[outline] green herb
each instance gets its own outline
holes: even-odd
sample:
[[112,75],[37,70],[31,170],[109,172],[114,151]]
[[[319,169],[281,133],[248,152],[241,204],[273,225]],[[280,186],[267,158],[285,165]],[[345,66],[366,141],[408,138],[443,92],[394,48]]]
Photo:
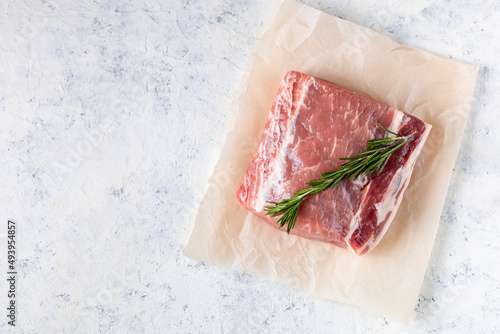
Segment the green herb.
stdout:
[[354,179],[364,173],[370,173],[374,171],[380,172],[380,171],[391,154],[397,150],[407,142],[408,138],[397,134],[386,129],[382,125],[377,124],[387,132],[396,136],[395,138],[387,137],[379,139],[368,140],[367,145],[367,150],[354,157],[344,158],[340,158],[340,160],[350,160],[342,165],[338,170],[322,174],[321,179],[307,182],[308,188],[295,192],[295,196],[289,199],[285,199],[280,202],[268,202],[271,206],[265,206],[266,215],[271,215],[271,217],[281,216],[277,222],[280,228],[287,224],[287,232],[288,234],[295,225],[301,203],[309,196],[313,195],[338,184],[345,179]]

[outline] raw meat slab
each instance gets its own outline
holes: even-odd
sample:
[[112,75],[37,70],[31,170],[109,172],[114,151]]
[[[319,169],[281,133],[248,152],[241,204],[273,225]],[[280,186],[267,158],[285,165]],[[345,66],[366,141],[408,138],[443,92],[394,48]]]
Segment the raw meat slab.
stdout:
[[408,185],[416,160],[429,133],[431,126],[415,117],[368,99],[335,84],[298,72],[291,71],[284,76],[270,113],[259,148],[250,165],[237,195],[239,202],[255,215],[278,229],[277,219],[266,215],[264,209],[268,201],[278,202],[293,195],[296,191],[306,188],[306,182],[322,178],[320,174],[338,169],[342,162],[339,158],[354,156],[366,150],[367,140],[384,137],[386,133],[377,123],[392,131],[409,137],[408,143],[392,154],[380,173],[360,176],[355,180],[345,180],[336,186],[309,197],[302,203],[295,226],[291,233],[305,238],[323,241],[348,249],[359,255],[367,253],[377,245],[387,230],[401,202],[404,191]]

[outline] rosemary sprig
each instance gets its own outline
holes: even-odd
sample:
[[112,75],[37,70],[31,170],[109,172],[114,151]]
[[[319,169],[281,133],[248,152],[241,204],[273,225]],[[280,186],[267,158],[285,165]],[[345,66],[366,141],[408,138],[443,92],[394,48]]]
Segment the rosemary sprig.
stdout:
[[379,172],[387,161],[390,155],[397,150],[407,142],[408,138],[388,130],[380,124],[377,124],[387,132],[395,136],[394,138],[386,137],[379,139],[368,140],[367,145],[367,150],[353,157],[345,158],[340,158],[340,160],[348,160],[348,162],[343,163],[338,170],[321,174],[321,179],[312,181],[305,183],[310,187],[293,193],[295,196],[289,199],[285,199],[280,202],[273,202],[269,201],[270,206],[265,206],[266,215],[271,215],[271,217],[281,216],[277,222],[280,228],[287,224],[287,232],[288,234],[295,225],[301,203],[309,196],[316,194],[328,188],[335,186],[345,179],[354,179],[364,173]]

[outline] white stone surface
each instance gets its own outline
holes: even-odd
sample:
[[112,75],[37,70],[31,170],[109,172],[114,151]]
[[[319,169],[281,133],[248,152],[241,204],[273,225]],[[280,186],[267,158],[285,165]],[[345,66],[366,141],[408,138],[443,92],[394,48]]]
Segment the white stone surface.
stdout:
[[0,333],[452,333],[500,333],[500,247],[500,155],[498,150],[500,121],[500,4],[495,0],[481,2],[433,0],[406,2],[303,0],[311,6],[379,31],[401,43],[482,66],[475,97],[453,176],[431,260],[410,328],[344,304],[319,299],[292,288],[189,260],[180,254],[179,246],[187,240],[205,184],[216,160],[215,151],[217,139],[268,3],[264,1],[165,1],[143,0],[118,1],[4,0],[0,4],[0,272],[7,277],[6,228],[8,217],[17,221],[17,328],[6,325],[7,281],[0,279],[0,305],[3,310]]

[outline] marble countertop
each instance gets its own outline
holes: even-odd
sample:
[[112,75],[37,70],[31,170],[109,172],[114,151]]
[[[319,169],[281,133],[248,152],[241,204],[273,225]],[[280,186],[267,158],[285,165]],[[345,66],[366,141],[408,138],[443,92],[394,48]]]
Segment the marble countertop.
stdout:
[[[0,153],[1,271],[7,276],[7,220],[16,221],[17,316],[15,329],[7,324],[6,310],[0,325],[0,333],[431,333],[500,333],[500,247],[500,157],[495,146],[500,140],[500,41],[499,37],[500,5],[497,0],[487,0],[476,6],[467,1],[423,0],[409,3],[366,1],[303,0],[310,6],[376,30],[401,43],[481,66],[478,83],[426,277],[409,327],[340,303],[323,300],[289,287],[183,258],[179,248],[188,238],[205,185],[214,166],[217,140],[267,6],[267,1],[225,1],[211,0],[157,1],[147,0],[115,1],[10,0],[0,3]],[[9,306],[7,279],[1,279],[2,310]],[[273,302],[262,303],[270,295]]]

